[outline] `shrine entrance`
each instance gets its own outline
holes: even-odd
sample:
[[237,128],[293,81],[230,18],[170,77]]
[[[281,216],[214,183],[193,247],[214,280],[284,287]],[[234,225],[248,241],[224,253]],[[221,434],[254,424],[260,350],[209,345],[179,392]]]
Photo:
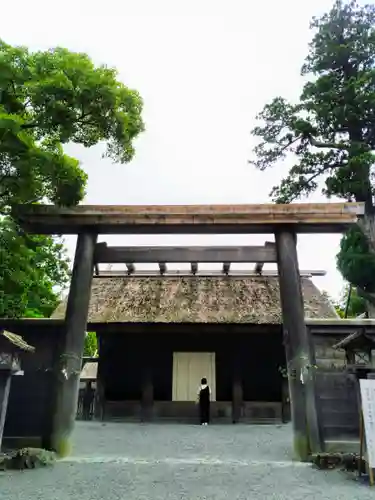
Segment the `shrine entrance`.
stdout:
[[201,378],[205,377],[209,381],[211,393],[211,401],[216,401],[216,371],[215,352],[173,352],[173,364],[172,401],[178,401],[195,402],[197,399],[197,390],[200,384]]
[[[356,223],[358,215],[363,215],[364,206],[357,203],[331,203],[327,204],[254,205],[144,206],[80,206],[73,208],[59,208],[54,206],[32,205],[18,207],[13,214],[23,229],[33,234],[79,234],[66,313],[64,334],[56,362],[54,384],[51,396],[56,395],[50,425],[50,447],[60,452],[66,450],[74,424],[85,334],[86,330],[93,270],[98,273],[100,263],[126,263],[128,273],[132,273],[135,262],[155,262],[159,264],[160,280],[166,272],[168,262],[190,262],[192,275],[198,274],[200,262],[219,262],[223,264],[222,273],[229,274],[231,262],[252,262],[256,264],[255,272],[266,262],[277,262],[288,375],[294,436],[295,452],[303,460],[310,451],[320,451],[322,447],[315,397],[313,372],[309,369],[313,364],[313,355],[305,323],[303,301],[296,246],[296,233],[333,233],[342,232],[352,224]],[[182,247],[143,247],[139,248],[111,247],[97,242],[98,234],[179,234],[273,234],[276,242],[264,247]]]

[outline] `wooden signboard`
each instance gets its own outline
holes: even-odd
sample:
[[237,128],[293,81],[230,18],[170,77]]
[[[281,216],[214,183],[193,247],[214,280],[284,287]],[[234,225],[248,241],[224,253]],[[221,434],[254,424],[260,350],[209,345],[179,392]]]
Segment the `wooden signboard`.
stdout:
[[375,454],[375,379],[360,379],[361,409],[361,431],[360,435],[361,451],[361,455],[362,457],[363,445],[365,443],[366,453],[366,457],[369,473],[369,477],[371,486],[375,485],[374,484]]

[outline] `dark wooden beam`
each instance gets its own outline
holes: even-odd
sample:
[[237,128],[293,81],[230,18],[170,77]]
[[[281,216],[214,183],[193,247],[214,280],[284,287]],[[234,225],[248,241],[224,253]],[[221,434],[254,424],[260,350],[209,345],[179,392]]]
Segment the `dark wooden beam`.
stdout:
[[294,447],[296,456],[303,461],[307,460],[310,453],[322,451],[322,441],[319,429],[318,416],[314,399],[310,397],[314,391],[312,373],[314,362],[312,355],[308,332],[305,324],[303,299],[296,245],[296,235],[291,228],[279,231],[275,235],[278,258],[278,265],[281,303],[284,337],[291,404],[291,411],[294,434]]
[[241,263],[256,262],[260,261],[268,263],[273,263],[277,262],[276,249],[273,247],[255,246],[237,247],[200,247],[196,246],[186,247],[111,247],[101,243],[96,246],[95,255],[95,263],[157,263],[161,262],[170,263],[189,263],[193,262],[206,263],[217,263],[230,262]]
[[162,262],[160,262],[158,263],[159,267],[159,270],[161,275],[163,275],[167,272],[167,268],[166,263]]
[[[363,326],[362,322],[365,322],[366,333],[375,336],[375,320],[373,319],[358,320],[344,319],[337,318],[322,320],[313,320],[310,318],[305,318],[305,322],[312,335],[321,335],[329,337],[342,338],[354,332],[359,326]],[[56,318],[22,318],[14,319],[0,318],[0,328],[11,330],[16,334],[23,335],[27,332],[33,332],[36,334],[42,334],[46,332],[52,335],[59,334],[63,329],[65,321],[62,317]],[[87,326],[88,331],[102,331],[106,332],[115,327],[122,331],[127,329],[130,325],[114,322],[108,322],[104,323],[91,321]],[[263,334],[273,333],[279,329],[279,325],[254,325],[254,334],[261,329]],[[253,329],[251,324],[236,325],[241,333],[244,328],[248,331]],[[214,328],[214,324],[207,324],[206,328]],[[164,324],[164,328],[168,329],[168,324]]]
[[264,262],[259,262],[255,264],[254,271],[257,274],[262,274],[262,271],[264,266]]
[[347,318],[349,319],[338,318],[318,319],[306,318],[305,322],[309,331],[312,336],[317,335],[335,336],[339,338],[348,336],[362,329],[369,335],[374,336],[375,334],[375,319],[369,319]]
[[[256,274],[262,274],[263,269],[265,261],[260,261],[256,263],[255,266],[254,270]],[[274,242],[265,241],[265,247],[274,249],[276,252],[276,247]]]
[[129,262],[127,263],[126,264],[127,270],[127,274],[129,274],[129,275],[134,273],[136,269],[134,264]]
[[[212,277],[222,277],[224,273],[223,270],[200,270],[198,268],[195,272],[187,270],[167,270],[163,276],[167,279],[170,277],[183,276]],[[259,274],[252,270],[229,270],[229,276],[236,278],[244,278],[259,277]],[[130,274],[126,271],[119,270],[115,271],[102,271],[99,276],[94,276],[94,278],[123,278]],[[154,270],[139,270],[132,274],[132,278],[145,278],[160,277],[160,271]],[[326,272],[322,270],[300,270],[300,277],[305,278],[310,278],[314,276],[325,276]],[[278,277],[278,271],[274,270],[266,270],[262,272],[262,276],[267,277]]]
[[97,235],[92,233],[81,233],[78,237],[65,319],[64,335],[58,349],[58,357],[56,363],[53,393],[56,397],[54,408],[51,435],[49,440],[50,447],[61,455],[70,454],[70,440],[74,425],[76,415],[79,384],[87,323],[94,263],[94,253]]
[[232,349],[232,414],[232,422],[235,423],[239,422],[241,418],[241,410],[243,402],[243,390],[241,374],[242,370],[242,365],[241,361],[242,357],[242,353],[239,346],[235,345]]
[[224,262],[223,265],[223,273],[225,274],[229,274],[231,263],[232,262]]
[[153,380],[152,359],[152,355],[155,350],[149,351],[145,350],[144,354],[143,377],[142,383],[141,406],[141,421],[148,421],[152,420],[153,407],[154,399],[154,385]]
[[108,354],[106,351],[106,347],[105,340],[102,335],[97,335],[98,341],[98,356],[99,354],[97,375],[95,396],[94,411],[94,417],[96,420],[103,421],[105,413],[105,390],[104,363],[108,362]]
[[72,208],[63,208],[52,205],[21,205],[13,209],[13,216],[24,230],[36,234],[78,234],[83,228],[102,234],[230,234],[258,234],[273,233],[279,228],[287,224],[292,225],[295,232],[306,233],[340,233],[346,230],[348,226],[357,222],[358,215],[364,215],[364,205],[360,203],[334,203],[294,204],[278,204],[232,205],[150,206],[113,206],[109,205],[95,206],[86,206],[82,205]]

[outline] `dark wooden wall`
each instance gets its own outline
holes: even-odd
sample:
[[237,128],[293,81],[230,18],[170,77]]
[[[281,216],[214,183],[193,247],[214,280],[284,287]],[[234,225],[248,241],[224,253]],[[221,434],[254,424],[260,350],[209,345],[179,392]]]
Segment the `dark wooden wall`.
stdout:
[[[102,356],[104,360],[103,369],[108,399],[122,399],[124,395],[129,398],[140,399],[145,364],[149,363],[154,380],[154,398],[158,401],[165,401],[172,397],[172,351],[194,350],[215,351],[217,362],[217,399],[224,401],[231,400],[233,362],[239,363],[245,400],[254,401],[279,401],[280,379],[279,366],[284,364],[284,354],[280,327],[238,325],[234,327],[227,325],[214,329],[215,325],[142,325],[134,326],[124,325],[115,327],[108,333],[108,325],[99,325],[97,330],[103,339]],[[61,327],[47,324],[43,327],[19,326],[15,332],[21,334],[27,342],[36,348],[35,354],[22,353],[21,358],[24,376],[13,377],[5,429],[4,438],[18,436],[43,436],[50,411],[52,371],[55,354],[60,337]],[[344,354],[333,350],[332,346],[341,338],[323,334],[314,336],[318,367],[317,376],[317,387],[320,417],[325,440],[339,440],[358,437],[358,416],[355,386],[351,378],[343,372]]]
[[35,347],[35,353],[20,352],[21,362],[21,368],[24,372],[23,376],[12,376],[8,408],[4,431],[4,441],[6,445],[7,438],[34,437],[43,438],[48,429],[49,414],[51,407],[52,370],[54,359],[55,350],[60,337],[58,331],[50,331],[44,328],[38,331],[28,331],[22,332],[25,340],[31,345]]
[[216,401],[231,401],[233,384],[233,363],[237,364],[244,390],[243,395],[245,401],[281,401],[282,378],[279,369],[285,362],[281,333],[250,333],[245,330],[241,333],[231,334],[230,327],[224,332],[211,326],[195,325],[187,328],[175,324],[173,331],[167,332],[164,325],[148,325],[137,331],[117,332],[105,333],[101,335],[102,345],[103,375],[106,399],[111,401],[132,400],[140,400],[145,373],[147,369],[151,371],[153,380],[154,401],[171,401],[172,394],[173,352],[216,352]]
[[353,375],[348,374],[345,370],[345,354],[344,350],[337,350],[332,348],[342,337],[333,335],[315,334],[313,337],[314,345],[318,368],[316,374],[318,410],[320,418],[320,424],[324,440],[327,441],[343,441],[359,438],[359,415],[357,389],[357,383]]
[[340,441],[350,439],[354,439],[359,437],[359,412],[357,394],[357,383],[353,376],[343,372],[327,371],[322,370],[317,372],[316,382],[317,384],[318,400],[322,431],[324,440]]

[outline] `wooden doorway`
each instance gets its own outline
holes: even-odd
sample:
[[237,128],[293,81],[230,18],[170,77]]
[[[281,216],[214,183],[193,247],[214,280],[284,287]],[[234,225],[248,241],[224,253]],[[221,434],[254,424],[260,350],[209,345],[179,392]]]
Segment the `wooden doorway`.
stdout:
[[173,384],[172,401],[195,401],[197,397],[197,392],[202,377],[206,377],[211,390],[211,401],[216,401],[216,370],[215,353],[203,352],[175,352],[173,355]]

